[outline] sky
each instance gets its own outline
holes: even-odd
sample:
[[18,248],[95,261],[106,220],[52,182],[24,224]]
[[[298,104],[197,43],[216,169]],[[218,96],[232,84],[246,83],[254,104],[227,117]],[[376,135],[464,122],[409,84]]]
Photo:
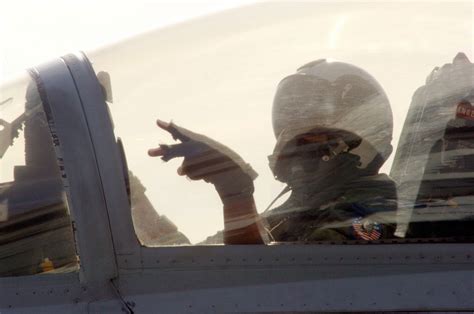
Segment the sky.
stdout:
[[64,0],[17,0],[13,1],[0,1],[0,82],[24,69],[63,54],[81,50],[89,50],[149,30],[187,20],[200,16],[255,2],[251,0],[228,0],[224,1],[212,0],[183,1],[141,0],[128,1],[118,0],[103,0],[99,1],[89,0],[78,1]]

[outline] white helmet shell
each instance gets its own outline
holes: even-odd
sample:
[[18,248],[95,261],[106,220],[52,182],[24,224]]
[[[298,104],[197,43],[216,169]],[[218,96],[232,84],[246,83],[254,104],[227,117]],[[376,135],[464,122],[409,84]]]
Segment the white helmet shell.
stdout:
[[361,168],[365,168],[379,155],[384,162],[392,151],[391,141],[393,125],[391,107],[385,92],[378,82],[367,72],[353,65],[341,62],[330,62],[322,59],[307,64],[299,68],[296,73],[283,79],[278,86],[273,105],[273,111],[272,115],[274,132],[278,142],[275,149],[275,153],[294,137],[298,135],[317,128],[342,130],[358,136],[363,140],[359,146],[351,150],[351,153],[359,155],[361,159]]

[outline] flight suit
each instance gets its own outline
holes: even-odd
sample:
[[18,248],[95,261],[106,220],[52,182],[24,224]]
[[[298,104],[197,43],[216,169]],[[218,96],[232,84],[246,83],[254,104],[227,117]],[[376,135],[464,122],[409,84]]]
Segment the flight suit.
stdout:
[[395,184],[386,174],[359,178],[343,186],[340,190],[337,197],[324,199],[324,193],[315,193],[312,198],[315,202],[304,203],[291,196],[284,204],[270,211],[264,215],[268,224],[267,228],[273,240],[279,242],[303,242],[326,241],[364,240],[368,241],[391,238],[394,231],[394,219],[397,206],[397,197]]

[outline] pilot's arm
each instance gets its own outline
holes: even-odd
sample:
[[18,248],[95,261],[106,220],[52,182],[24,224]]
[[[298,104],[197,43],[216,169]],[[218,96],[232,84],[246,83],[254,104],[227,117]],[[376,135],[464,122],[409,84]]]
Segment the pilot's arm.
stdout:
[[241,157],[227,147],[205,136],[191,132],[172,123],[168,123],[158,120],[158,126],[172,135],[175,140],[179,140],[182,142],[174,145],[161,145],[157,148],[149,149],[149,155],[154,157],[159,156],[165,161],[178,157],[184,157],[183,163],[178,170],[178,174],[187,176],[193,180],[203,180],[214,185],[222,201],[224,210],[224,244],[264,244],[261,234],[262,226],[257,212],[253,196],[254,189],[253,180],[257,175],[250,166],[243,161]]

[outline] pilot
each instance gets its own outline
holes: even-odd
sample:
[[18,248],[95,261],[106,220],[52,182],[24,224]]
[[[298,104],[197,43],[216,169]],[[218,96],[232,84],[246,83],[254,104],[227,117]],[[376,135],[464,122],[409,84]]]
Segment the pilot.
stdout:
[[392,151],[392,116],[389,102],[382,88],[372,76],[358,67],[343,62],[332,62],[322,59],[307,64],[299,68],[296,73],[284,78],[278,85],[273,104],[273,127],[277,141],[273,154],[269,157],[270,167],[276,179],[287,184],[286,192],[292,191],[290,197],[282,205],[258,215],[253,197],[255,172],[240,156],[227,147],[207,137],[192,132],[176,125],[158,120],[157,124],[182,143],[171,145],[163,145],[149,150],[149,156],[160,156],[165,161],[178,157],[184,157],[184,161],[178,170],[179,174],[195,180],[202,179],[214,185],[224,205],[224,222],[223,241],[227,244],[260,244],[267,241],[298,242],[361,240],[368,241],[391,237],[393,233],[393,217],[396,210],[397,195],[394,182],[387,176],[378,172]]

